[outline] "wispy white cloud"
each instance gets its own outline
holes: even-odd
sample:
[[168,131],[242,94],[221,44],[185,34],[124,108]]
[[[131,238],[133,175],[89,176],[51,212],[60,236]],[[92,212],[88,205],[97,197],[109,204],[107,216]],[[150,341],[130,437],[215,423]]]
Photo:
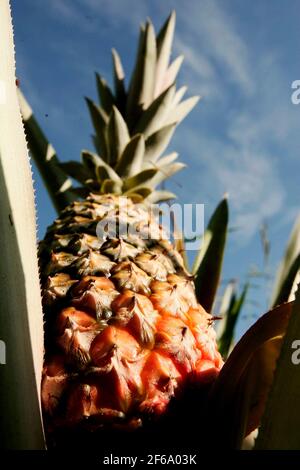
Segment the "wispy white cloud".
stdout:
[[109,17],[111,22],[116,25],[127,23],[135,27],[140,21],[144,21],[148,14],[149,8],[149,3],[145,0],[134,1],[130,0],[122,0],[120,3],[120,0],[78,0],[79,4],[83,6],[88,8],[95,13],[105,15]]
[[76,22],[83,18],[82,17],[81,13],[80,15],[78,8],[76,6],[76,1],[74,2],[65,1],[57,0],[52,0],[50,5],[49,3],[50,9],[50,13],[51,11],[55,13],[57,20],[62,19],[65,21]]
[[[244,244],[257,232],[260,223],[266,219],[283,220],[282,214],[287,211],[288,187],[281,174],[281,166],[284,158],[289,159],[299,124],[298,110],[292,109],[288,94],[288,80],[279,63],[280,58],[270,44],[257,53],[241,36],[232,17],[224,10],[223,3],[212,0],[193,3],[194,8],[182,21],[184,28],[179,31],[178,48],[187,49],[187,80],[198,85],[198,91],[202,88],[209,98],[211,105],[207,111],[218,119],[218,110],[225,114],[222,120],[222,132],[213,132],[212,124],[203,130],[185,127],[181,130],[181,139],[176,140],[184,154],[189,156],[193,169],[198,166],[197,181],[192,170],[188,175],[189,187],[197,199],[204,196],[205,200],[211,200],[213,194],[222,194],[225,190],[229,192],[234,225],[240,226],[242,231],[237,234]],[[234,87],[238,96],[238,105],[230,100]],[[284,218],[287,224],[296,211],[293,206],[289,212],[293,215]],[[199,49],[205,51],[205,56],[200,55]]]
[[193,170],[188,171],[189,189],[196,201],[210,200],[212,196],[219,196],[228,191],[231,210],[231,224],[239,227],[238,238],[243,243],[248,242],[257,231],[260,224],[263,220],[268,219],[282,210],[285,200],[285,191],[280,179],[277,168],[271,154],[259,152],[252,143],[246,146],[242,139],[222,139],[201,136],[195,137],[193,130],[185,128],[181,134],[182,145],[178,142],[181,152],[189,155],[190,161],[189,165]]
[[193,44],[189,44],[178,34],[175,38],[175,49],[178,53],[183,54],[185,58],[185,62],[187,63],[191,70],[195,72],[198,76],[204,79],[209,80],[216,77],[216,73],[214,68],[212,64],[204,54],[199,53],[193,46]]
[[[188,72],[183,72],[185,76],[190,73],[191,88],[196,88],[197,83],[201,88],[201,93],[216,98],[220,95],[220,82],[218,87],[211,87],[221,69],[217,71],[216,67],[227,67],[226,75],[246,92],[249,93],[253,88],[247,64],[247,48],[234,29],[231,19],[218,5],[214,0],[203,0],[199,2],[190,2],[189,7],[189,15],[186,14],[186,8],[183,3],[178,3],[177,8],[180,30],[178,28],[175,43],[175,50],[185,55]],[[59,20],[76,24],[80,32],[94,32],[99,25],[95,22],[85,20],[97,17],[108,18],[110,28],[120,28],[126,25],[135,30],[138,24],[149,15],[149,3],[145,0],[134,1],[130,0],[109,0],[79,0],[71,1],[51,0],[50,11]],[[161,10],[169,10],[167,5],[157,5],[158,11],[165,15]],[[200,51],[205,50],[206,54]]]
[[216,85],[217,79],[217,73],[213,64],[204,53],[202,53],[194,48],[194,43],[189,41],[184,38],[184,34],[176,34],[174,48],[177,54],[184,54],[184,66],[180,76],[182,81],[187,84],[192,93],[200,94],[203,96],[208,96],[212,99],[217,100],[220,96],[221,89]]
[[[212,0],[203,0],[200,2],[194,2],[189,10],[189,14],[184,16],[185,33],[193,37],[194,48],[196,52],[200,49],[206,50],[210,62],[218,65],[220,70],[220,66],[225,67],[226,71],[222,78],[227,77],[242,89],[243,93],[250,94],[254,91],[255,85],[249,64],[249,51],[247,46],[236,30],[233,20],[225,11],[222,7],[223,3]],[[184,11],[185,6],[181,4],[180,11]]]
[[96,16],[109,18],[110,27],[117,27],[125,24],[135,27],[141,21],[145,19],[148,13],[147,1],[139,0],[138,2],[130,0],[72,0],[51,0],[49,5],[50,11],[56,15],[58,20],[60,19],[65,22],[76,23],[81,31],[94,30],[98,27],[96,23],[83,21],[92,19]]

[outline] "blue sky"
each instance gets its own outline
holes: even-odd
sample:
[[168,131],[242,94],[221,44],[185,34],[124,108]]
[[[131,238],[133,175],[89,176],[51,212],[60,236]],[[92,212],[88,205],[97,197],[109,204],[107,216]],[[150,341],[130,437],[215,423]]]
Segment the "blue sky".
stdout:
[[[224,269],[224,280],[237,277],[242,284],[251,266],[262,268],[263,258],[259,235],[259,225],[267,221],[271,243],[269,273],[273,276],[299,208],[300,107],[291,103],[291,83],[300,78],[299,25],[300,0],[255,0],[188,0],[184,1],[158,0],[12,0],[17,60],[17,72],[23,90],[44,130],[62,160],[79,158],[81,148],[92,148],[90,140],[91,127],[83,96],[96,97],[94,71],[98,71],[110,81],[111,71],[111,48],[115,47],[122,56],[124,67],[128,75],[133,65],[139,24],[149,15],[158,29],[172,8],[177,10],[177,23],[174,55],[184,53],[185,59],[178,83],[189,85],[188,93],[202,95],[199,105],[180,126],[169,148],[177,151],[189,167],[167,184],[169,189],[177,193],[181,203],[205,203],[205,213],[207,219],[225,191],[229,193],[231,227],[237,228],[229,237]],[[256,280],[239,327],[239,333],[257,316],[265,310],[270,284],[261,280]],[[38,175],[34,169],[40,237],[55,214]]]

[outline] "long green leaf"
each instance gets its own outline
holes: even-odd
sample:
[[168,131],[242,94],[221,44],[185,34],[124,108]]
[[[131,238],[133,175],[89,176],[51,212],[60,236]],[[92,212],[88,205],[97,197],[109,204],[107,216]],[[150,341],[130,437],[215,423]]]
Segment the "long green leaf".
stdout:
[[206,229],[202,245],[193,267],[193,273],[195,276],[195,287],[198,300],[205,309],[210,312],[213,305],[219,282],[221,273],[224,251],[228,227],[228,205],[227,198],[224,198],[217,207],[210,220]]
[[236,298],[237,292],[237,282],[238,281],[234,280],[229,281],[229,282],[224,290],[222,297],[220,301],[220,305],[218,311],[218,317],[220,317],[220,321],[216,325],[215,329],[217,333],[217,337],[220,338],[225,328],[226,320],[226,316],[228,312],[233,304]]
[[175,162],[175,163],[163,166],[155,165],[154,166],[157,170],[157,172],[155,176],[151,179],[151,185],[150,187],[154,188],[156,187],[162,182],[166,179],[169,178],[186,167],[187,166],[183,163],[179,162]]
[[91,136],[94,147],[96,151],[100,156],[102,152],[102,150],[101,146],[100,141],[97,135],[93,134]]
[[165,165],[168,165],[174,162],[178,157],[178,153],[177,152],[173,152],[169,154],[164,156],[157,161],[157,165],[161,167]]
[[162,157],[158,160],[157,159],[156,163],[149,160],[145,161],[144,159],[142,163],[142,168],[144,169],[156,167],[154,168],[161,168],[174,162],[178,157],[179,156],[177,152],[173,152],[169,154]]
[[116,172],[123,177],[128,177],[138,173],[142,166],[143,159],[145,152],[145,145],[144,136],[141,134],[136,134],[128,143],[123,152],[116,167]]
[[129,133],[127,125],[118,109],[113,105],[108,124],[107,132],[109,148],[109,161],[110,165],[114,166],[121,156],[123,151],[130,139]]
[[157,169],[148,169],[141,171],[141,172],[126,179],[125,180],[123,186],[124,191],[133,190],[131,191],[135,192],[135,188],[141,186],[141,185],[145,186],[149,186],[146,183],[151,180],[152,177],[157,173]]
[[162,90],[163,90],[174,84],[184,59],[184,55],[180,55],[171,63],[165,75]]
[[181,254],[183,261],[184,266],[188,271],[189,269],[189,263],[187,254],[185,246],[185,242],[184,238],[183,233],[176,221],[174,212],[172,210],[171,212],[171,218],[173,225],[173,231],[174,245],[176,250]]
[[134,133],[143,133],[146,138],[158,130],[162,127],[164,123],[164,119],[170,107],[170,104],[173,100],[175,93],[175,86],[168,88],[168,89],[152,102],[148,109],[144,112],[141,118],[138,122],[134,130]]
[[231,345],[233,344],[236,325],[241,311],[244,304],[249,286],[246,283],[241,293],[237,298],[233,296],[228,309],[225,315],[225,322],[224,329],[218,341],[218,345],[219,351],[225,360],[230,352]]
[[126,100],[125,79],[125,75],[121,61],[120,57],[116,50],[112,49],[113,66],[114,72],[114,82],[116,102],[118,109],[124,114],[124,108]]
[[127,116],[127,119],[131,126],[134,126],[142,108],[147,108],[153,97],[156,65],[156,40],[153,26],[149,20],[146,24],[145,29],[141,28],[140,40],[135,67],[129,87],[126,112]]
[[156,191],[152,191],[150,195],[147,197],[146,202],[154,204],[157,203],[171,200],[176,199],[176,195],[173,193],[169,191],[165,190],[154,190]]
[[100,103],[105,112],[109,115],[115,102],[113,95],[109,87],[104,79],[97,73],[96,74],[96,81],[99,98]]
[[124,194],[134,200],[134,202],[141,203],[139,202],[143,202],[144,199],[152,193],[151,189],[146,187],[145,187],[142,186],[137,188],[132,191],[130,190],[124,193]]
[[117,173],[115,172],[113,168],[108,165],[100,156],[93,153],[87,150],[83,150],[81,153],[82,159],[84,164],[89,170],[94,172],[95,175],[97,167],[103,167],[105,168],[110,179],[111,179],[118,183],[121,183],[121,180]]
[[40,404],[40,388],[43,357],[43,321],[36,246],[36,228],[33,187],[30,167],[16,90],[12,24],[8,0],[1,0],[0,5],[0,82],[1,86],[0,101],[0,232],[2,250],[0,261],[0,394],[0,448],[5,449],[43,449],[45,446]]
[[300,327],[300,290],[298,289],[284,340],[279,358],[277,362],[274,378],[263,417],[255,447],[256,449],[273,450],[298,450],[300,447],[300,376],[299,371]]
[[[292,303],[279,306],[262,316],[244,335],[233,349],[214,384],[207,409],[208,422],[213,427],[206,432],[213,432],[217,422],[218,432],[223,437],[220,445],[226,448],[240,448],[244,438],[259,426],[266,405],[266,401],[272,384],[277,359],[280,353],[283,338],[286,333],[292,309]],[[280,404],[277,412],[281,414]]]
[[102,184],[101,187],[101,192],[105,194],[110,193],[121,194],[121,184],[118,182],[111,179],[105,179]]
[[165,126],[147,138],[146,143],[145,161],[157,162],[156,161],[163,152],[164,152],[168,145],[171,139],[175,129],[175,124],[170,124],[172,125]]
[[182,86],[176,91],[173,102],[173,106],[174,106],[178,105],[181,100],[185,94],[187,90],[187,86]]
[[156,67],[155,88],[154,95],[155,97],[159,96],[162,90],[164,79],[168,66],[171,54],[174,33],[176,20],[176,14],[174,10],[172,12],[161,29],[157,37],[156,44],[157,42],[157,63]]
[[20,106],[28,144],[31,154],[35,162],[47,189],[50,197],[54,206],[58,212],[71,203],[74,199],[74,194],[70,191],[72,187],[72,183],[60,165],[56,152],[45,136],[36,119],[31,108],[20,90],[18,90]]
[[166,125],[174,123],[179,124],[190,112],[196,105],[198,102],[200,98],[199,96],[195,96],[187,99],[179,103],[176,107],[176,108],[171,110],[169,115],[167,119],[166,120]]
[[94,102],[88,98],[85,98],[90,114],[93,125],[96,132],[97,140],[98,143],[97,148],[100,144],[101,151],[100,153],[102,158],[108,161],[109,153],[109,149],[108,145],[106,132],[108,121],[108,117],[106,113],[98,106]]
[[79,182],[83,184],[90,178],[94,177],[93,173],[88,170],[84,165],[79,162],[75,161],[71,161],[67,162],[62,162],[60,165],[63,170],[70,176]]
[[288,242],[285,253],[278,270],[270,304],[273,307],[288,300],[298,271],[300,270],[300,215],[295,224]]

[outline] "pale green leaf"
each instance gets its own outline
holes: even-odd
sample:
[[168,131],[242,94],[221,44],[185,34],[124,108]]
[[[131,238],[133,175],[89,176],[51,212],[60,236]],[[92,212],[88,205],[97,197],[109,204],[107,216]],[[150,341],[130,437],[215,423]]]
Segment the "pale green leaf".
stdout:
[[60,163],[60,166],[66,174],[83,184],[85,183],[85,181],[92,177],[93,177],[93,173],[90,171],[84,166],[80,162],[74,161],[67,161],[69,162],[64,162]]
[[152,178],[151,183],[150,182],[152,188],[156,187],[165,180],[169,178],[186,167],[186,165],[180,162],[175,162],[175,163],[162,166],[157,165],[157,164],[153,167],[157,169],[157,171],[156,175]]
[[162,88],[162,91],[174,84],[179,71],[183,62],[185,56],[181,55],[180,55],[171,63],[165,75]]
[[176,108],[171,110],[169,115],[167,119],[166,120],[166,124],[169,124],[174,123],[178,124],[186,117],[199,101],[200,97],[196,96],[187,99],[179,103],[176,107]]
[[132,191],[130,190],[124,193],[127,197],[129,197],[135,202],[141,202],[150,195],[152,191],[150,188],[144,187],[141,186],[136,188]]
[[116,172],[123,177],[128,177],[138,173],[142,166],[143,159],[145,152],[145,143],[144,138],[142,134],[136,134],[130,141],[125,148],[122,154],[116,167]]
[[100,145],[101,150],[100,155],[107,161],[109,153],[107,138],[106,134],[106,130],[109,118],[105,112],[91,100],[89,98],[85,98],[87,103],[93,125],[96,132],[98,142],[98,146]]
[[130,139],[128,130],[127,125],[118,109],[113,105],[108,124],[107,133],[109,148],[109,161],[110,165],[114,166],[121,156],[123,151]]
[[174,109],[179,103],[185,94],[187,90],[187,86],[182,86],[176,91],[173,101],[172,105]]
[[[291,304],[284,304],[263,315],[244,335],[233,349],[213,386],[209,403],[206,409],[211,427],[206,431],[210,433],[217,421],[218,431],[222,437],[222,447],[227,448],[240,448],[245,437],[260,425],[262,415],[264,411],[273,379],[276,362],[280,352],[283,338],[286,333],[292,308]],[[284,416],[286,408],[282,414],[282,408],[279,404],[277,417]],[[272,417],[276,419],[274,413],[270,418],[273,427]],[[290,359],[286,359],[286,364],[290,363]],[[294,413],[295,407],[289,407]],[[293,375],[298,378],[298,373]]]
[[300,421],[300,385],[299,362],[300,314],[300,290],[298,289],[287,328],[280,354],[276,367],[274,377],[256,442],[255,449],[274,450],[298,450],[300,447],[300,437],[299,433]]
[[40,400],[40,389],[43,360],[43,320],[36,243],[36,220],[32,177],[16,89],[13,36],[9,1],[3,0],[0,4],[0,81],[3,91],[0,107],[0,199],[0,227],[2,251],[0,262],[0,363],[1,372],[0,377],[0,431],[1,439],[0,448],[8,450],[41,450],[45,448]]
[[171,139],[175,129],[175,124],[171,124],[162,128],[158,131],[148,137],[146,141],[145,161],[150,161],[154,163],[166,149]]
[[169,154],[164,156],[155,162],[147,161],[144,160],[142,164],[142,168],[144,169],[149,168],[154,168],[152,167],[158,168],[168,165],[174,162],[178,157],[178,153],[177,152],[173,152]]
[[219,283],[222,266],[228,226],[228,205],[227,198],[224,198],[217,207],[212,216],[205,231],[203,241],[193,267],[193,273],[195,276],[195,286],[198,302],[210,313],[213,304]]
[[234,340],[235,330],[238,319],[246,298],[247,293],[249,286],[247,283],[239,296],[233,295],[231,302],[227,311],[225,314],[225,322],[224,329],[218,341],[218,347],[220,352],[224,359],[226,359],[229,353]]
[[146,138],[161,128],[164,124],[164,120],[167,115],[174,97],[176,87],[172,86],[154,100],[146,111],[143,113],[134,130],[134,133],[143,133]]
[[126,191],[131,190],[135,192],[136,190],[135,188],[145,184],[146,182],[148,187],[150,185],[148,184],[156,173],[157,173],[157,169],[146,169],[135,175],[125,179],[124,183],[123,184],[123,190]]
[[91,138],[92,136],[92,141],[94,145],[94,147],[97,153],[101,155],[102,151],[101,145],[99,139],[97,135],[92,135]]
[[294,226],[287,245],[284,256],[277,272],[274,288],[270,304],[272,307],[288,300],[291,291],[293,286],[294,280],[300,268],[300,216],[299,216]]
[[18,89],[19,100],[25,131],[30,152],[35,162],[43,180],[53,204],[58,213],[75,199],[71,191],[72,183],[60,165],[56,152],[53,147],[49,142],[43,132],[33,114],[32,110],[21,91]]
[[[231,280],[226,286],[220,300],[219,308],[217,314],[219,318],[217,324],[216,322],[215,328],[217,335],[218,340],[223,333],[225,329],[226,323],[226,316],[228,312],[231,308],[236,299],[237,291],[237,280]],[[215,301],[214,308],[216,308],[215,306],[216,302]]]
[[101,186],[101,191],[103,194],[107,194],[111,193],[116,194],[121,194],[121,188],[122,186],[120,182],[113,180],[109,179],[105,179],[107,180],[104,180]]
[[184,236],[176,221],[174,211],[171,211],[171,216],[173,224],[173,232],[174,244],[175,248],[182,257],[184,266],[188,271],[189,269],[189,264],[187,254],[185,247],[185,243]]
[[153,26],[149,20],[146,24],[145,29],[141,29],[140,39],[136,62],[129,87],[126,112],[127,116],[127,120],[132,128],[140,114],[142,109],[147,108],[153,99],[155,78],[156,62],[156,40]]
[[166,21],[159,33],[156,40],[157,46],[157,59],[156,72],[155,85],[154,98],[160,95],[162,90],[161,89],[166,72],[167,71],[170,59],[172,46],[175,27],[176,19],[176,14],[174,10]]
[[157,165],[161,167],[166,166],[164,165],[169,165],[175,161],[178,157],[178,153],[176,152],[172,152],[172,153],[161,158],[156,162],[156,166]]
[[124,107],[126,100],[125,79],[125,75],[119,54],[117,52],[115,49],[112,49],[113,66],[114,74],[114,82],[116,101],[117,106],[122,112],[124,111]]
[[84,165],[91,171],[93,171],[96,176],[96,171],[97,167],[103,167],[105,168],[110,179],[114,180],[116,182],[120,183],[121,181],[120,177],[118,175],[100,156],[93,153],[87,150],[83,150],[81,154]]
[[109,87],[104,79],[97,73],[96,74],[96,81],[99,98],[99,99],[101,106],[105,112],[109,115],[112,109],[112,107],[115,103],[114,97]]
[[169,191],[165,190],[154,190],[147,198],[147,202],[153,204],[170,200],[175,199],[176,199],[176,195],[173,193]]

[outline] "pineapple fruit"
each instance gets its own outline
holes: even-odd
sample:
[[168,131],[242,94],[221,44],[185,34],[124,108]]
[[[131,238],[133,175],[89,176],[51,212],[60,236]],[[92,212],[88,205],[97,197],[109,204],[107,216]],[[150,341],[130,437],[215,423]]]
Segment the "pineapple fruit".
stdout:
[[[222,365],[222,359],[217,349],[212,316],[199,305],[195,296],[193,279],[185,267],[182,256],[169,240],[150,207],[154,203],[173,198],[174,194],[157,189],[164,180],[185,166],[177,161],[177,153],[163,156],[175,128],[197,102],[196,97],[181,101],[187,88],[183,87],[176,91],[175,80],[182,61],[181,56],[169,64],[176,15],[172,13],[157,36],[149,20],[141,29],[136,63],[127,91],[125,87],[123,68],[118,54],[113,50],[114,80],[114,94],[103,79],[97,75],[100,106],[86,99],[95,130],[94,141],[96,152],[82,151],[82,163],[70,162],[63,164],[65,170],[82,184],[76,190],[80,200],[72,203],[61,212],[58,219],[49,227],[39,250],[45,321],[45,357],[42,386],[42,402],[47,430],[84,426],[89,429],[108,427],[137,428],[152,418],[167,414],[172,402],[181,396],[189,386],[199,388],[214,381]],[[107,221],[115,222],[116,234],[99,230],[99,226]]]

